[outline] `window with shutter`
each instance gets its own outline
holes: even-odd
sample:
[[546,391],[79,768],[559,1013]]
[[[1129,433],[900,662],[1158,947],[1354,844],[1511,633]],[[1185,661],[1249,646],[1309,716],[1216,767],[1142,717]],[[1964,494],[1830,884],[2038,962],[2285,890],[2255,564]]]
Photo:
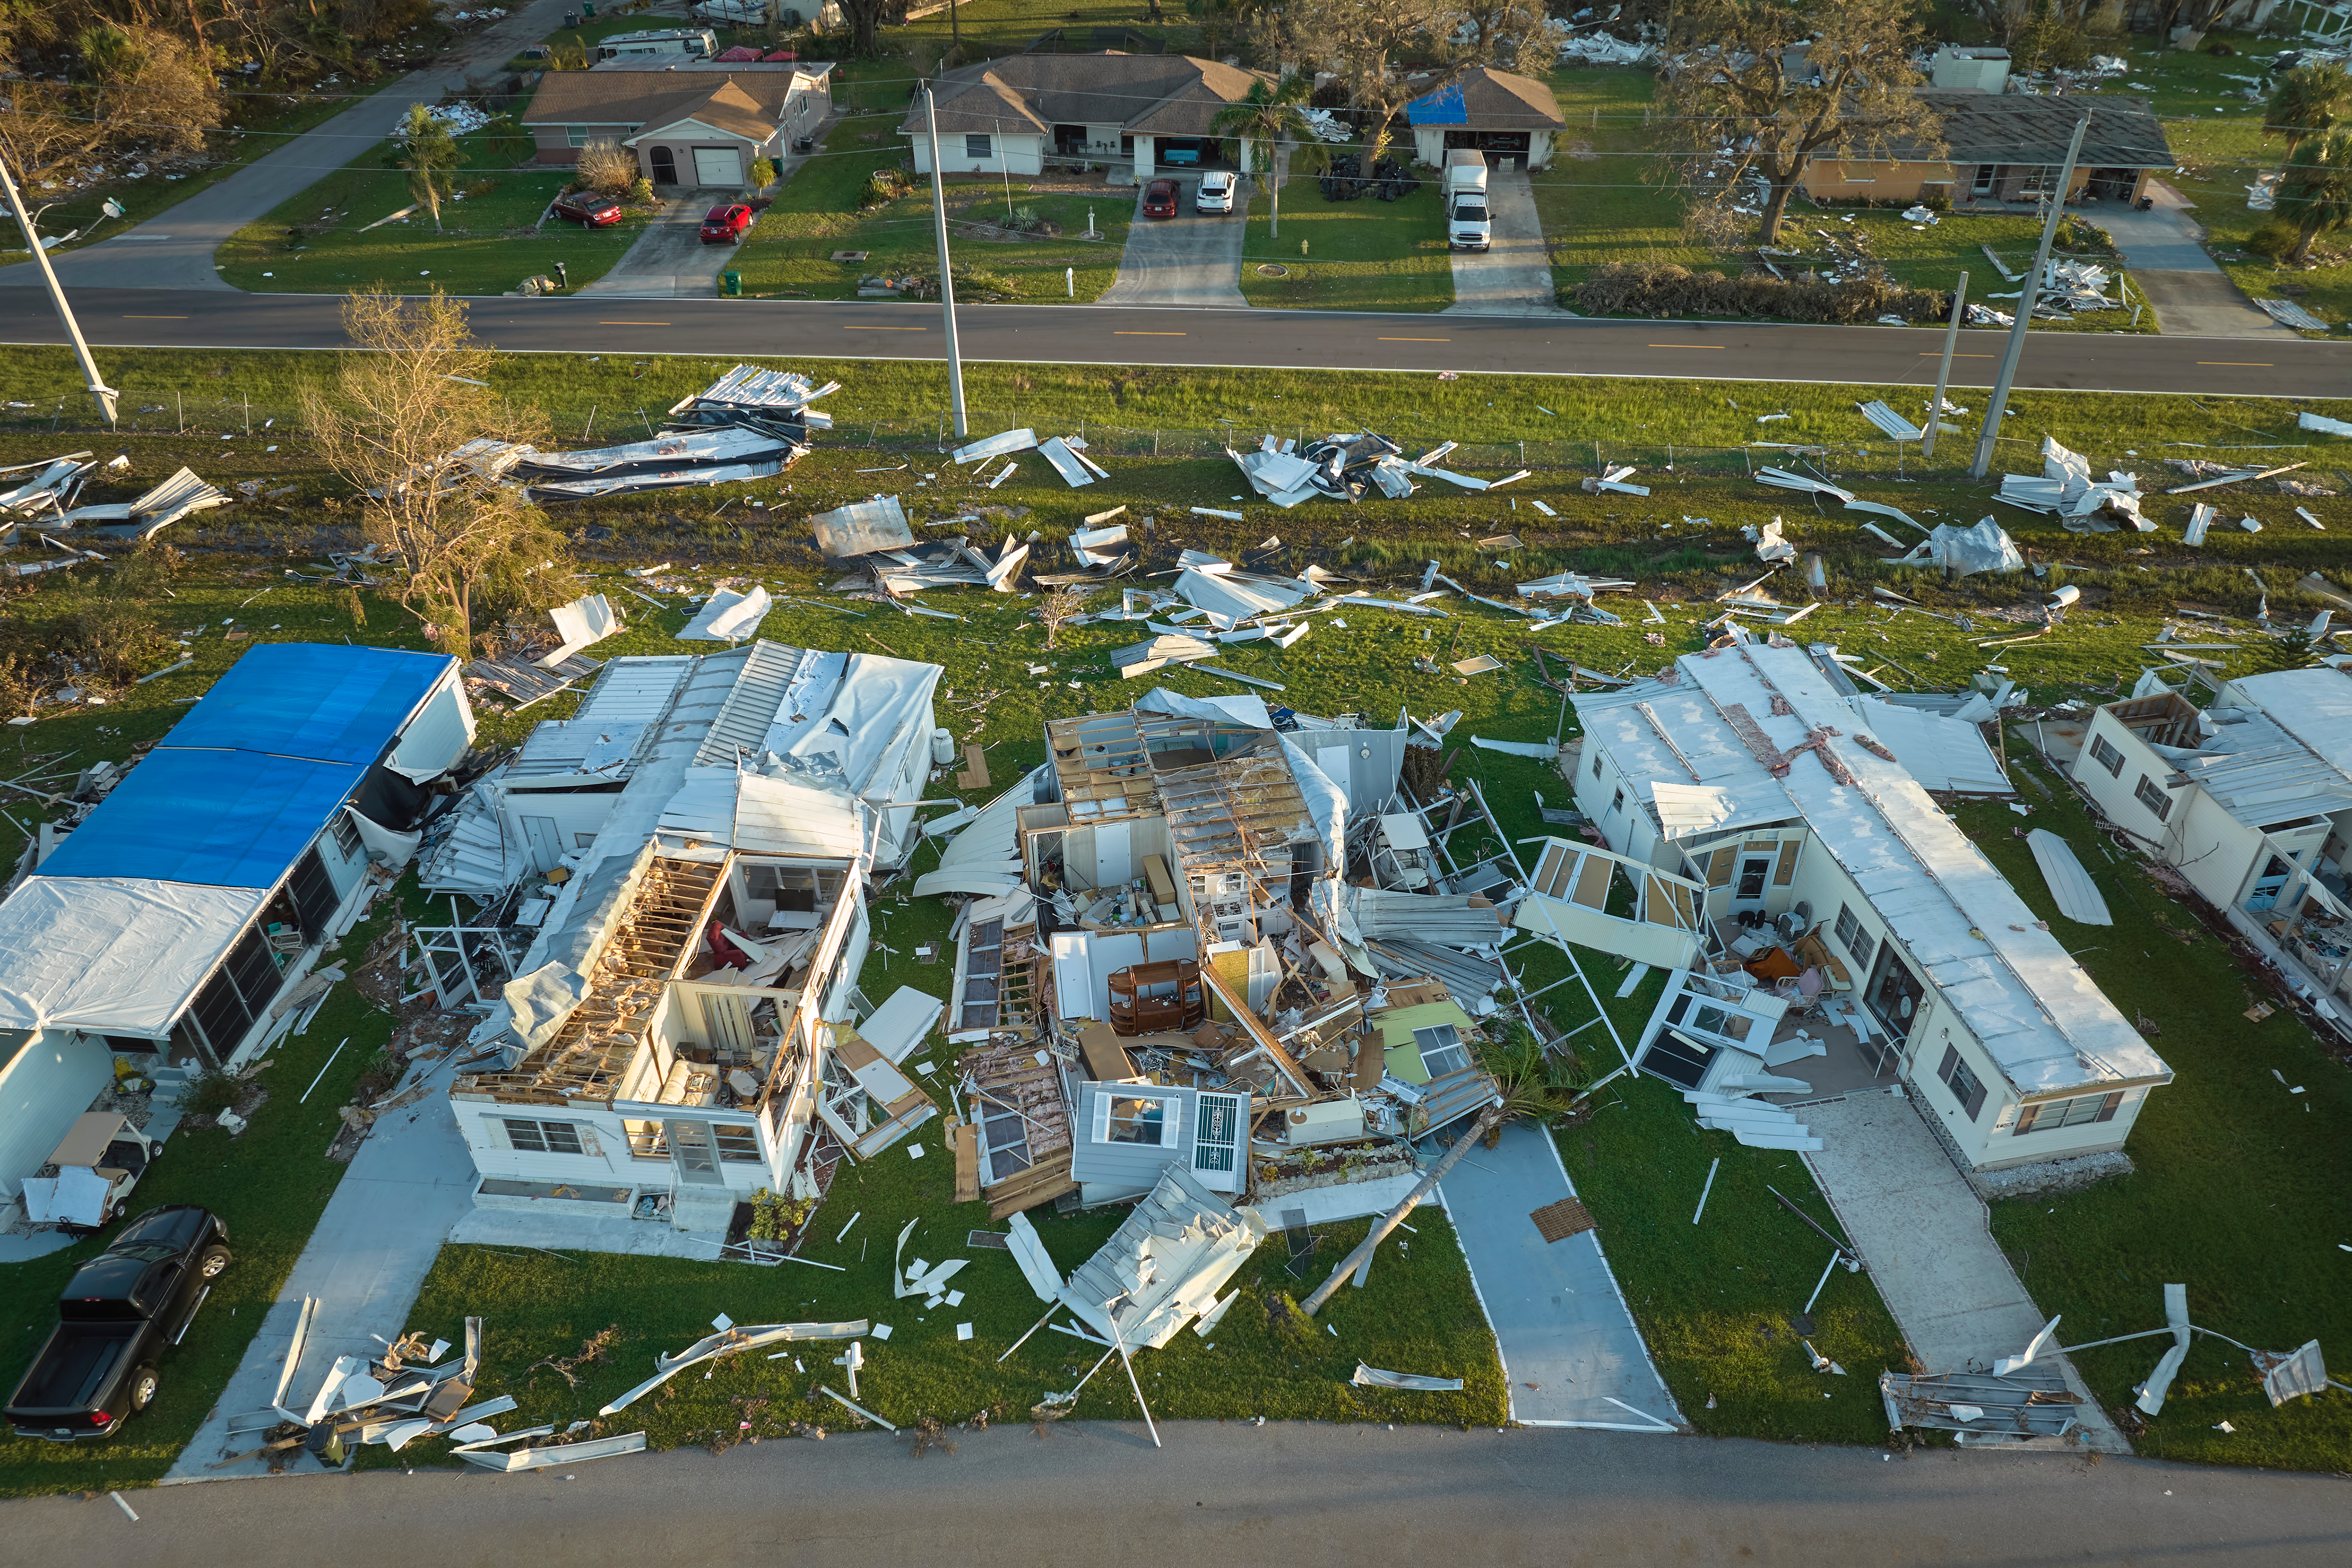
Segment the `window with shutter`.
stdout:
[[1962,1059],[1957,1048],[1948,1046],[1937,1074],[1960,1103],[1964,1114],[1973,1123],[1980,1110],[1986,1095],[1984,1086]]
[[1801,844],[1801,840],[1784,840],[1780,847],[1778,865],[1773,879],[1775,885],[1785,886],[1791,883]]
[[1727,845],[1715,850],[1707,870],[1706,880],[1710,887],[1727,886],[1730,881],[1737,854],[1735,847]]

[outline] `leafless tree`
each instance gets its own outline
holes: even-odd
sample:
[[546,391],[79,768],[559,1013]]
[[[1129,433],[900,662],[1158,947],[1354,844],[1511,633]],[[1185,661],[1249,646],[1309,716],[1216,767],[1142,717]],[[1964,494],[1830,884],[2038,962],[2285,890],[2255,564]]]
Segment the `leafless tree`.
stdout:
[[1083,613],[1088,595],[1073,587],[1066,586],[1055,590],[1040,601],[1038,615],[1046,631],[1046,649],[1056,648],[1061,632],[1075,618]]
[[477,619],[490,619],[488,600],[527,595],[541,563],[564,556],[563,539],[516,488],[498,479],[484,457],[459,450],[478,438],[529,441],[543,429],[535,414],[519,411],[485,385],[497,356],[470,335],[463,305],[436,292],[418,298],[356,291],[344,301],[343,320],[352,345],[331,386],[304,388],[303,413],[328,465],[359,490],[367,538],[398,557],[401,573],[393,594],[426,624],[428,635],[447,653],[466,657],[473,652]]
[[1910,59],[1924,41],[1910,0],[1820,0],[1802,7],[1780,0],[1695,0],[1677,15],[1670,42],[1677,58],[1662,78],[1658,107],[1671,119],[1667,147],[1674,174],[1696,200],[1727,209],[1754,177],[1765,183],[1760,243],[1775,243],[1785,207],[1807,164],[1819,155],[1882,158],[1899,147],[1915,158],[1941,154],[1939,118],[1916,95],[1926,82]]

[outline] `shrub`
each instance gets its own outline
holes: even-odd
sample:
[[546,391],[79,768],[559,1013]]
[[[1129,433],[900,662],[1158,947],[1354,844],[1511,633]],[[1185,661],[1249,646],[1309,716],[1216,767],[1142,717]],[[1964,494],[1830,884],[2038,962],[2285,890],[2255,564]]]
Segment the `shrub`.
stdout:
[[859,205],[862,209],[884,205],[908,193],[913,188],[912,178],[904,171],[895,167],[876,170],[870,176],[861,195]]
[[581,147],[577,166],[578,177],[587,188],[616,194],[628,191],[639,177],[639,166],[635,154],[616,142],[609,141],[594,141]]
[[2299,242],[2300,233],[2294,225],[2281,217],[2272,216],[2261,224],[2243,242],[2245,250],[2276,260],[2289,255]]
[[628,187],[626,198],[630,203],[642,205],[649,205],[655,203],[656,197],[653,183],[648,176],[639,175]]
[[186,1113],[216,1117],[221,1112],[233,1109],[238,1100],[243,1085],[236,1075],[221,1069],[210,1069],[192,1078],[184,1088],[180,1096],[180,1103]]
[[1762,275],[1730,279],[1717,272],[1696,272],[1675,264],[1638,263],[1606,266],[1573,291],[1576,308],[1586,313],[1685,317],[1713,315],[1763,317],[1821,323],[1862,323],[1887,314],[1916,321],[1941,319],[1949,308],[1948,293],[1909,288],[1884,279],[1861,279],[1837,283],[1782,279]]

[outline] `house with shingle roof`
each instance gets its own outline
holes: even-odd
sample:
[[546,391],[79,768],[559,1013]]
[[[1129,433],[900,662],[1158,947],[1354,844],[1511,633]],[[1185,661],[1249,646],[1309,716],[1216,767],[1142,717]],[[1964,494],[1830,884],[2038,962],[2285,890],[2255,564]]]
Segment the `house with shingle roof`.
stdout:
[[1468,148],[1485,152],[1491,166],[1540,169],[1549,165],[1557,135],[1566,124],[1551,89],[1536,78],[1481,67],[1409,103],[1404,115],[1412,131],[1416,159],[1422,163],[1443,168],[1447,152]]
[[1849,157],[1828,152],[1810,159],[1801,177],[1802,190],[1816,201],[1916,202],[1925,196],[1941,195],[1956,208],[2034,203],[2057,180],[2075,125],[2087,112],[2091,120],[2066,196],[2069,204],[2089,199],[2130,203],[2140,199],[2149,176],[2169,172],[2177,162],[2161,124],[2144,98],[2106,95],[1993,93],[1964,90],[1928,90],[1916,95],[1940,120],[1943,148],[1932,148],[1905,138],[1883,147],[1858,146]]
[[[1218,113],[1246,97],[1252,86],[1270,77],[1190,56],[1104,53],[1023,55],[983,62],[945,72],[933,82],[942,172],[1040,174],[1048,157],[1132,165],[1138,181],[1148,179],[1164,169],[1250,168],[1249,147],[1244,144],[1238,162],[1225,158],[1213,125]],[[919,99],[898,129],[912,146],[916,172],[930,172],[928,125]]]
[[634,62],[546,74],[520,120],[534,135],[540,164],[572,164],[590,142],[612,141],[635,152],[642,173],[656,184],[740,188],[747,183],[752,161],[781,158],[794,139],[814,133],[830,110],[830,63],[687,61],[656,69]]

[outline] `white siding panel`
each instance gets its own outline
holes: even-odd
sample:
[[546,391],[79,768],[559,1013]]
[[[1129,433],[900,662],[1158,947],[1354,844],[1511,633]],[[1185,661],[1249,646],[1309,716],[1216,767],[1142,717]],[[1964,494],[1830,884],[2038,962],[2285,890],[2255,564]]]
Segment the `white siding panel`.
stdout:
[[112,1052],[102,1043],[77,1034],[51,1032],[37,1037],[21,1050],[0,1075],[0,1193],[11,1197],[20,1191],[23,1178],[35,1173],[112,1076]]

